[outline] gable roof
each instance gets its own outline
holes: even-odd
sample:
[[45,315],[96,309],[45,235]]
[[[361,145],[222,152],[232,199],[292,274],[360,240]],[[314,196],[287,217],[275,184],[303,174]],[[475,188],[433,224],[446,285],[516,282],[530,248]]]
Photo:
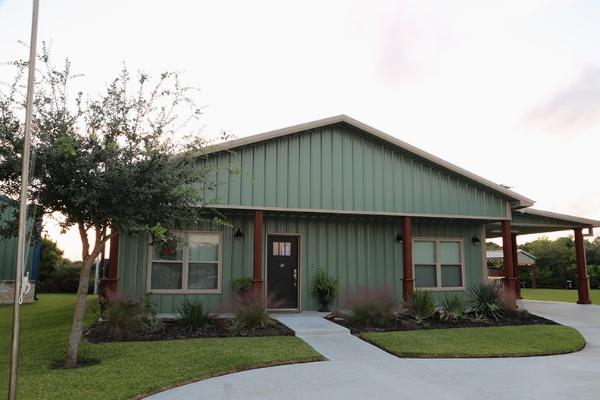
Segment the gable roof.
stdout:
[[335,124],[344,123],[349,125],[365,133],[425,160],[435,165],[454,173],[515,201],[517,208],[533,206],[534,201],[513,191],[453,164],[405,142],[346,115],[339,115],[271,131],[238,139],[228,141],[209,147],[197,155],[205,155],[218,152],[225,151],[298,133]]

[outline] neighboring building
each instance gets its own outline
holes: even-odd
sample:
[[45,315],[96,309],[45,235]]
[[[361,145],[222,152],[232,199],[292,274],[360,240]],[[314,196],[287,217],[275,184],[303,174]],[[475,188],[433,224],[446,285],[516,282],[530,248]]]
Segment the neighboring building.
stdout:
[[[333,306],[342,306],[351,294],[363,288],[388,288],[399,298],[410,296],[414,288],[426,288],[437,292],[460,291],[487,279],[485,238],[503,236],[509,286],[514,284],[512,265],[512,244],[518,234],[574,229],[578,246],[583,245],[582,230],[600,226],[600,222],[530,209],[534,201],[436,157],[349,117],[343,115],[223,143],[198,158],[199,166],[206,164],[215,167],[214,186],[198,187],[210,204],[228,218],[227,223],[211,222],[174,227],[183,241],[159,248],[150,245],[147,237],[122,236],[111,244],[111,266],[109,270],[109,284],[121,296],[139,296],[150,293],[161,313],[174,312],[185,299],[198,298],[211,308],[229,304],[233,301],[233,279],[249,276],[268,298],[279,298],[269,307],[290,310],[316,310],[319,306],[310,293],[317,268],[322,268],[338,279],[340,295]],[[579,256],[580,268],[586,268],[584,260]],[[580,279],[585,283],[586,275],[584,269]]]
[[[504,259],[503,250],[488,250],[486,253],[487,257],[488,275],[489,279],[494,280],[500,280],[505,278],[505,274],[503,266]],[[522,249],[517,249],[517,264],[514,266],[518,269],[526,268],[530,269],[532,276],[532,287],[536,288],[535,265],[536,257]],[[518,273],[516,273],[517,277]]]
[[[15,236],[10,238],[5,238],[0,240],[0,304],[9,304],[13,303],[14,297],[14,290],[16,263],[17,241]],[[29,303],[33,302],[35,287],[35,275],[38,269],[40,254],[40,248],[39,239],[34,244],[26,247],[27,255],[26,270],[29,274],[30,279],[32,279],[30,292],[24,298],[24,303]],[[0,216],[0,224],[7,218]],[[0,194],[0,202],[5,200]],[[34,233],[34,237],[39,235]]]

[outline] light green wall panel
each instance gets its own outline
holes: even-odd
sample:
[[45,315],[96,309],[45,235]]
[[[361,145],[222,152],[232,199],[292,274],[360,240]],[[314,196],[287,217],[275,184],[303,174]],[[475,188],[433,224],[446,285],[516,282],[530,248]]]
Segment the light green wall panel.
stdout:
[[[322,268],[339,280],[339,295],[333,306],[343,308],[351,298],[364,288],[377,289],[388,288],[399,300],[402,296],[402,244],[395,239],[401,228],[400,219],[374,218],[266,214],[263,244],[268,234],[300,234],[300,289],[301,309],[314,311],[319,305],[310,293],[317,268]],[[229,215],[229,224],[204,223],[199,226],[184,227],[190,230],[224,231],[223,290],[221,295],[151,295],[160,312],[167,313],[174,312],[185,299],[199,298],[214,311],[220,311],[231,305],[233,298],[233,280],[237,277],[252,276],[253,248],[253,216],[241,215]],[[464,244],[465,280],[467,286],[483,281],[483,258],[482,247],[471,243],[474,234],[482,236],[482,225],[477,223],[425,221],[414,220],[413,225],[414,237],[437,237],[462,239]],[[147,239],[123,236],[120,240],[119,263],[119,293],[125,296],[140,296],[146,293]],[[239,226],[244,233],[244,238],[236,239],[233,235]],[[263,267],[263,277],[268,278],[265,267]],[[263,259],[266,267],[266,251]]]
[[[388,143],[381,142],[347,125],[339,124],[274,139],[226,152],[209,155],[208,160],[200,161],[219,171],[210,174],[211,184],[201,188],[207,201],[222,205],[266,207],[407,213],[411,214],[460,215],[476,217],[506,217],[507,201],[501,196],[484,187],[414,156]],[[229,174],[231,168],[240,174]]]

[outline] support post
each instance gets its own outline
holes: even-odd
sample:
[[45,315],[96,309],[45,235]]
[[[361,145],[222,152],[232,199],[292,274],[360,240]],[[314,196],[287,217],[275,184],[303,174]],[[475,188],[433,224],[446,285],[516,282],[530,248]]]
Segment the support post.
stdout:
[[258,291],[262,290],[263,285],[262,270],[262,253],[263,231],[263,210],[256,210],[254,214],[254,235],[253,258],[253,288]]
[[112,300],[116,295],[118,287],[118,266],[119,244],[119,235],[117,234],[110,239],[109,254],[109,258],[107,274],[106,279],[106,289],[105,294],[108,301]]
[[413,273],[413,250],[412,227],[412,218],[404,215],[403,220],[402,232],[403,264],[403,298],[406,302],[412,295],[414,282]]
[[582,230],[582,228],[574,228],[575,238],[575,245],[577,268],[578,304],[591,304],[589,289],[589,278],[587,273],[585,251]]
[[511,222],[508,220],[501,221],[503,245],[503,261],[505,274],[504,283],[504,289],[507,296],[506,300],[509,306],[516,307],[516,299],[515,278],[513,262],[512,242],[511,233]]
[[28,80],[26,96],[26,109],[22,157],[21,164],[22,169],[21,176],[20,201],[18,220],[17,253],[16,259],[14,293],[12,333],[8,395],[8,400],[17,400],[17,382],[20,334],[21,307],[20,298],[24,267],[27,259],[25,251],[25,246],[27,223],[27,198],[29,179],[30,146],[31,142],[33,100],[34,94],[35,67],[36,55],[39,0],[33,0],[31,36],[28,71]]
[[517,237],[517,233],[511,233],[512,258],[513,262],[513,267],[515,279],[514,283],[515,285],[515,293],[517,299],[522,299],[521,292],[521,285],[519,271],[518,256]]

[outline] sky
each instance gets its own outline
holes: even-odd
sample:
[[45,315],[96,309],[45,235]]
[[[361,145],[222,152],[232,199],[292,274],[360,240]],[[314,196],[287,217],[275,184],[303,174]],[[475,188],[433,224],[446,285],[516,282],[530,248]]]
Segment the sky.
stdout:
[[[511,186],[515,191],[535,200],[537,208],[600,220],[600,182],[598,178],[600,134],[600,2],[580,0],[451,1],[250,1],[186,1],[112,0],[94,1],[40,0],[39,40],[50,42],[55,59],[70,58],[74,71],[85,74],[80,83],[89,93],[101,92],[107,81],[116,76],[124,61],[129,68],[156,75],[165,70],[183,71],[186,83],[201,88],[197,102],[206,106],[202,120],[204,136],[215,137],[222,131],[240,137],[343,113],[357,119],[493,181]],[[31,0],[0,0],[0,61],[27,57],[28,49],[17,42],[29,40]],[[46,229],[72,259],[80,258],[80,245],[75,231],[62,235],[52,221]],[[520,237],[521,243],[532,237]]]

